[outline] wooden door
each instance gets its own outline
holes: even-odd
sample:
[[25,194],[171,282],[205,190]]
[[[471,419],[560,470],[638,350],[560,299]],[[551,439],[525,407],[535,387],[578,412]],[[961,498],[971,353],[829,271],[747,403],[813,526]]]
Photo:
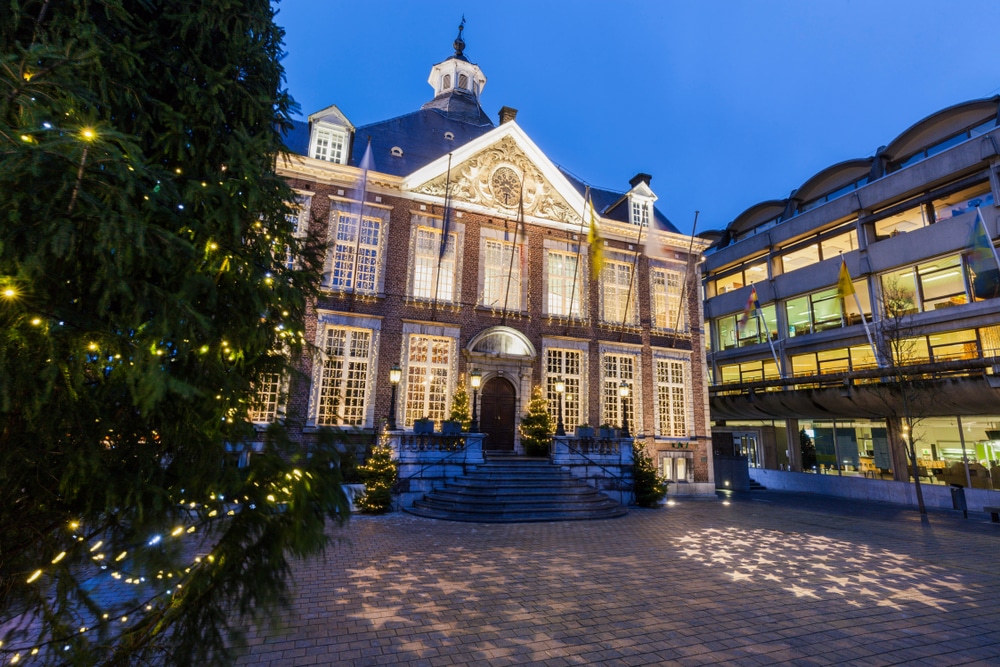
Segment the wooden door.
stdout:
[[486,450],[494,450],[513,451],[514,447],[516,412],[516,396],[514,386],[507,380],[501,377],[493,377],[483,385],[480,406],[480,429],[486,436],[483,447]]

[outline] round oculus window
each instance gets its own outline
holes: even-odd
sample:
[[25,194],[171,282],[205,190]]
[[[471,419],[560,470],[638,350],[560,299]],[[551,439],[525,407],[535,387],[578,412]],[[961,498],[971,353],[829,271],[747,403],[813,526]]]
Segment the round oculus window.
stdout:
[[509,167],[501,166],[493,172],[490,183],[493,194],[497,201],[502,205],[508,207],[516,206],[520,192],[520,179],[517,173]]

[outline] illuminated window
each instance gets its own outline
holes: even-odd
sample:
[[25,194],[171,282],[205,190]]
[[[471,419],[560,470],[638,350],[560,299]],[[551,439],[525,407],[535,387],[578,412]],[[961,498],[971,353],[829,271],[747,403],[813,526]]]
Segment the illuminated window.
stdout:
[[640,226],[648,226],[650,218],[650,210],[651,206],[649,202],[636,199],[632,199],[631,204],[631,220],[632,224]]
[[684,314],[681,308],[681,296],[683,275],[681,272],[651,267],[650,272],[652,315],[653,328],[668,330],[685,330],[685,321]]
[[484,280],[480,304],[490,308],[512,310],[516,311],[521,309],[521,246],[501,239],[493,238],[484,238]]
[[602,321],[610,323],[638,325],[638,312],[635,294],[630,294],[631,289],[632,263],[605,259],[602,277]]
[[321,360],[318,387],[316,425],[338,425],[363,426],[365,422],[367,395],[372,348],[372,332],[368,330],[329,326],[326,330],[321,349]]
[[583,352],[579,350],[548,348],[546,352],[546,370],[545,383],[550,415],[555,423],[558,417],[559,395],[554,388],[557,380],[562,379],[565,384],[565,391],[563,397],[563,421],[568,430],[586,422],[582,407],[583,403],[582,389],[584,385],[583,368]]
[[689,436],[687,403],[685,391],[685,362],[677,360],[660,358],[655,360],[656,405],[656,435],[663,437],[684,437]]
[[584,277],[578,267],[579,255],[575,253],[552,250],[547,250],[545,255],[547,274],[547,296],[546,303],[548,315],[580,317],[581,313],[581,302],[584,286],[583,281]]
[[418,299],[434,300],[435,285],[437,289],[437,302],[452,302],[456,297],[456,234],[449,232],[447,244],[442,254],[441,241],[441,230],[422,226],[416,228],[413,250],[411,296]]
[[415,420],[427,417],[437,422],[446,419],[449,406],[450,384],[454,342],[453,338],[412,334],[408,337],[404,394],[405,400],[404,425],[411,426]]
[[313,149],[310,153],[313,158],[340,164],[345,164],[345,156],[346,134],[342,132],[330,129],[314,129]]
[[[622,426],[622,404],[624,403],[631,433],[641,433],[641,426],[637,419],[636,404],[639,398],[638,392],[640,388],[637,380],[638,354],[603,353],[602,358],[602,386],[601,405],[602,423],[617,427]],[[630,389],[629,395],[623,399],[619,394],[619,388],[623,380]]]
[[255,424],[269,424],[277,420],[282,399],[282,375],[278,373],[264,373],[258,381],[253,384],[254,398],[248,413],[248,419]]
[[378,284],[379,252],[381,237],[382,222],[379,218],[363,217],[359,228],[358,216],[334,209],[330,212],[337,220],[333,235],[333,245],[328,284],[332,289],[369,294],[376,293]]
[[[291,209],[285,217],[290,226],[292,235],[297,238],[303,238],[307,236],[310,218],[309,217],[312,199],[311,195],[303,195],[299,194],[291,205]],[[298,258],[294,256],[290,249],[286,247],[285,256],[285,264],[287,268],[292,269],[298,268]]]

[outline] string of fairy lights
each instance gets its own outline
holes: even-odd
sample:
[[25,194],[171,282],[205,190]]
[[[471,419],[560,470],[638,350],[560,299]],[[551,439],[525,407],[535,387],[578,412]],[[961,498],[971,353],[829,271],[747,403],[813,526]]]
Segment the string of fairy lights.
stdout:
[[[43,565],[25,574],[24,583],[30,586],[56,586],[60,566],[81,557],[95,567],[95,577],[106,575],[105,586],[154,586],[149,577],[129,570],[127,565],[139,550],[159,548],[169,540],[176,541],[196,535],[211,522],[236,516],[237,512],[258,509],[248,496],[227,501],[220,494],[203,503],[181,500],[179,504],[199,520],[180,524],[164,534],[155,534],[116,553],[107,553],[108,546],[100,536],[86,536],[77,520],[65,524],[75,545],[61,551]],[[0,638],[0,662],[15,665],[48,649],[69,651],[72,641],[91,635],[112,624],[126,625],[141,610],[152,611],[179,593],[195,569],[214,562],[214,554],[197,555],[187,566],[176,571],[160,571],[150,576],[153,580],[170,582],[167,588],[159,588],[139,603],[113,614],[108,612],[81,626],[74,636],[57,637],[26,646],[9,646]],[[217,276],[235,270],[246,276],[260,274],[259,282],[272,290],[276,287],[275,267],[281,266],[281,253],[287,246],[283,236],[274,234],[258,219],[250,228],[260,233],[271,248],[274,268],[256,266],[245,260],[241,264],[214,239],[203,242],[203,260]],[[40,133],[59,132],[61,137],[75,137],[82,142],[83,148],[70,205],[70,213],[77,200],[88,157],[100,144],[102,135],[96,127],[60,128],[46,120],[35,130],[24,131],[18,137],[23,143],[35,147],[40,146]],[[17,315],[32,327],[47,331],[53,327],[66,327],[68,322],[54,315],[31,311],[32,291],[15,276],[0,276],[0,297],[10,306],[27,310]],[[102,365],[107,374],[118,364],[135,365],[135,349],[130,349],[127,358],[115,351],[115,344],[96,335],[82,341],[84,354],[79,358]],[[282,504],[292,497],[295,486],[313,475],[295,468],[285,476],[284,483],[276,483],[266,490],[265,502],[274,505]],[[191,345],[190,339],[181,341],[185,348],[202,356],[216,350],[222,359],[235,363],[242,358],[242,351],[223,338],[216,342]],[[280,310],[280,318],[268,313],[261,316],[261,323],[272,322],[277,336],[285,345],[295,342],[305,342],[305,332],[287,325],[289,310]],[[180,353],[180,346],[171,341],[154,341],[146,348],[149,355],[171,361]],[[177,233],[193,243],[197,241],[197,230],[185,225]],[[225,420],[231,423],[244,407],[225,409]],[[161,193],[161,184],[158,180],[149,193],[143,195],[144,202]],[[113,431],[109,429],[104,445],[112,446]],[[177,202],[171,207],[178,211],[186,211],[184,202]],[[175,167],[174,174],[183,177],[183,168]],[[209,182],[202,180],[200,188],[209,188]],[[227,182],[221,179],[217,185],[225,187]],[[243,196],[242,190],[236,189],[235,196]],[[226,400],[220,392],[215,399]],[[224,164],[220,171],[228,172]]]
[[[97,575],[106,574],[110,581],[99,582],[94,577],[90,580],[96,584],[133,586],[154,585],[147,576],[126,570],[129,556],[142,548],[157,548],[168,540],[176,541],[195,535],[210,522],[237,515],[237,511],[256,510],[258,506],[247,496],[227,502],[221,494],[213,494],[207,502],[181,500],[178,505],[189,512],[203,511],[203,519],[197,522],[180,523],[168,532],[154,534],[144,541],[123,550],[112,558],[100,536],[84,537],[79,521],[71,521],[64,527],[72,533],[72,538],[97,568]],[[159,570],[153,577],[159,582],[168,581],[167,589],[157,588],[156,592],[137,603],[115,613],[113,618],[107,612],[90,624],[80,625],[76,637],[97,634],[102,627],[117,623],[122,628],[141,610],[154,611],[158,605],[165,604],[182,591],[188,577],[199,567],[215,563],[215,556],[211,552],[197,555],[182,570],[170,571]],[[62,645],[64,652],[70,649],[71,637],[63,636],[40,642],[33,645],[8,648],[0,640],[0,654],[8,656],[5,663],[13,665],[28,657],[35,656],[45,649]],[[283,504],[294,495],[293,485],[313,479],[311,473],[296,468],[285,474],[284,481],[267,488],[266,502],[274,506]],[[64,549],[50,560],[49,566],[39,567],[26,577],[25,584],[38,586],[55,585],[56,567],[71,553]],[[109,587],[102,592],[113,593]]]

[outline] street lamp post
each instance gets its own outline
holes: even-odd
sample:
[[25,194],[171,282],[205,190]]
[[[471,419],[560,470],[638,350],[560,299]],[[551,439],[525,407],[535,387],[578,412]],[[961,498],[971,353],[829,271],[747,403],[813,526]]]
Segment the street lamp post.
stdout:
[[556,380],[554,387],[559,396],[557,425],[555,435],[558,436],[566,436],[564,425],[563,416],[563,402],[565,390],[565,384],[564,379],[560,378]]
[[622,420],[621,435],[625,438],[630,437],[626,402],[630,392],[630,388],[626,382],[622,380],[619,386],[618,393],[621,398]]
[[473,389],[472,419],[471,424],[471,432],[475,433],[479,433],[478,412],[478,391],[481,384],[482,377],[481,372],[477,369],[473,369],[470,374],[470,383]]
[[396,430],[396,399],[397,387],[401,379],[401,367],[396,363],[390,370],[389,377],[391,388],[390,404],[388,420],[388,425],[390,430]]

